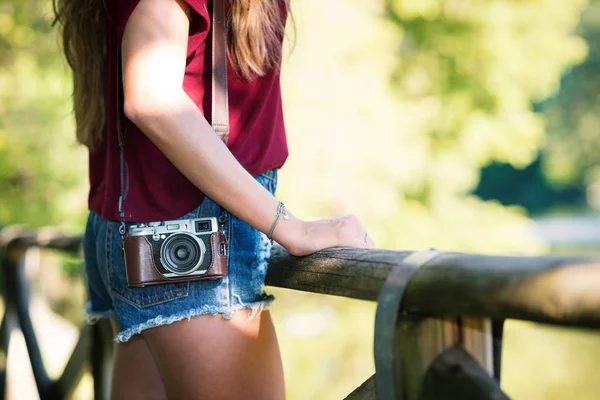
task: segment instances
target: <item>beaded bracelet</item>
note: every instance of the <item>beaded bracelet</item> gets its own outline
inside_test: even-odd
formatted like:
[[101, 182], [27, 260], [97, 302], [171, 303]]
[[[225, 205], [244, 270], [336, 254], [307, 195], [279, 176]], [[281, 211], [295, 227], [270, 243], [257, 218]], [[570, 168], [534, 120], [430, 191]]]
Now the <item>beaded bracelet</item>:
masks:
[[289, 215], [286, 210], [283, 202], [279, 201], [278, 205], [277, 212], [275, 219], [267, 236], [268, 239], [272, 241], [272, 236], [273, 232], [279, 221], [282, 215], [284, 220], [288, 220], [289, 219]]

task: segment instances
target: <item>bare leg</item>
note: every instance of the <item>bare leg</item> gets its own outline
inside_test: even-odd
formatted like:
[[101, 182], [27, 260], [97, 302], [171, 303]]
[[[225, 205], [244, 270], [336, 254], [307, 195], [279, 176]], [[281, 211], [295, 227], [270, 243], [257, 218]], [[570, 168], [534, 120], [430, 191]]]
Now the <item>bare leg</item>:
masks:
[[[123, 399], [130, 400], [164, 400], [168, 398], [158, 370], [153, 358], [146, 340], [143, 336], [138, 336], [125, 343], [119, 343], [115, 345], [115, 357], [114, 361], [111, 394], [112, 400], [119, 400]], [[117, 332], [118, 330], [115, 322], [113, 320], [113, 331]]]
[[231, 320], [225, 320], [220, 316], [204, 315], [172, 324], [150, 329], [144, 332], [162, 377], [169, 399], [202, 399], [219, 400], [242, 399], [281, 400], [285, 398], [282, 363], [274, 327], [269, 312], [264, 311], [251, 321], [247, 321], [251, 310], [239, 310]]

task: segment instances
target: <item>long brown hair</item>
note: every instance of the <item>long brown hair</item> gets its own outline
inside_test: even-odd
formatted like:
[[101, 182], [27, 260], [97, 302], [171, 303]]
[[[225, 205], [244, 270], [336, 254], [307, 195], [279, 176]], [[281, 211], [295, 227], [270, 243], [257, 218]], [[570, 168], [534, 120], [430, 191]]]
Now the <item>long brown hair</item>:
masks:
[[[104, 136], [106, 125], [106, 8], [103, 0], [53, 0], [55, 18], [54, 23], [61, 27], [62, 46], [67, 61], [73, 72], [74, 83], [73, 96], [77, 140], [91, 149], [95, 148]], [[290, 0], [229, 0], [230, 8], [228, 15], [228, 57], [240, 79], [250, 81], [256, 76], [264, 76], [268, 71], [279, 66], [281, 53], [281, 42], [285, 29], [285, 19], [281, 16], [290, 12]]]

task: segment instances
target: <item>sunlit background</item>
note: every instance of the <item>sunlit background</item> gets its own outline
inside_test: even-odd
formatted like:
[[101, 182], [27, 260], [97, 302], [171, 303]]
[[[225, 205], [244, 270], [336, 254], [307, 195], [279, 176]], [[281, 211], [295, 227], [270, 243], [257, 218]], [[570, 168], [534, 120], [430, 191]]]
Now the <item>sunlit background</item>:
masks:
[[[286, 120], [291, 156], [281, 172], [278, 195], [295, 214], [307, 219], [350, 213], [358, 215], [381, 248], [404, 250], [436, 249], [494, 254], [600, 253], [600, 0], [494, 0], [297, 0], [294, 5], [296, 24], [295, 46], [287, 51], [282, 74]], [[57, 47], [56, 32], [50, 28], [50, 0], [0, 0], [0, 225], [57, 226], [68, 232], [81, 233], [86, 215], [87, 175], [86, 152], [74, 142], [69, 73]], [[288, 399], [342, 399], [374, 372], [372, 349], [375, 304], [273, 289], [279, 300], [272, 308], [283, 352]], [[502, 386], [516, 400], [600, 399], [600, 334], [511, 321], [506, 325]], [[48, 367], [58, 373], [76, 339], [85, 300], [79, 263], [44, 256], [41, 268], [29, 271], [34, 289], [32, 312]], [[35, 393], [20, 338], [16, 336], [8, 360], [12, 398], [25, 399]], [[89, 399], [92, 384], [87, 376], [74, 398]]]

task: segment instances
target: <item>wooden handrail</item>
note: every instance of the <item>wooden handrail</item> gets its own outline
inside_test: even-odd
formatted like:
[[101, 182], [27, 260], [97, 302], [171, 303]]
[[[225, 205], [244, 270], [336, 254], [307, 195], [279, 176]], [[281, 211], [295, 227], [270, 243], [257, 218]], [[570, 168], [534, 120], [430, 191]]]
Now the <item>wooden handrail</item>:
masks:
[[[555, 324], [594, 328], [600, 326], [600, 259], [580, 257], [552, 256], [523, 257], [489, 256], [458, 253], [344, 249], [329, 249], [307, 257], [293, 257], [279, 246], [274, 246], [266, 280], [267, 285], [296, 290], [333, 295], [378, 302], [378, 322], [375, 337], [375, 354], [390, 354], [394, 356], [376, 359], [377, 377], [384, 375], [386, 379], [371, 378], [347, 399], [371, 398], [412, 400], [419, 398], [435, 399], [437, 391], [424, 390], [423, 381], [445, 390], [447, 394], [481, 393], [481, 399], [506, 398], [493, 377], [500, 371], [490, 371], [490, 322], [486, 318], [511, 318]], [[4, 296], [6, 311], [2, 321], [2, 346], [7, 352], [11, 329], [22, 329], [25, 338], [41, 398], [59, 398], [70, 392], [75, 385], [85, 360], [91, 361], [93, 366], [96, 398], [106, 398], [111, 354], [110, 329], [107, 324], [82, 328], [79, 341], [61, 378], [53, 381], [46, 374], [28, 312], [28, 293], [22, 268], [27, 248], [34, 247], [52, 249], [76, 255], [81, 255], [82, 236], [64, 236], [52, 230], [30, 231], [14, 227], [0, 230], [0, 254], [2, 258]], [[3, 398], [5, 375], [0, 371], [0, 399]], [[461, 372], [461, 385], [455, 385], [452, 375]], [[499, 365], [499, 355], [493, 353], [491, 361]]]
[[[563, 325], [598, 328], [600, 324], [600, 259], [594, 258], [559, 256], [493, 256], [443, 252], [423, 266], [409, 280], [401, 308], [408, 313], [448, 316], [464, 315], [497, 318], [509, 318]], [[302, 258], [292, 256], [280, 247], [275, 247], [273, 253], [266, 280], [267, 285], [303, 291], [376, 301], [385, 281], [394, 268], [411, 270], [416, 267], [403, 264], [403, 260], [415, 252], [378, 250], [330, 249]]]
[[[418, 271], [410, 280], [403, 303], [403, 310], [410, 313], [444, 315], [466, 315], [499, 318], [510, 318], [555, 324], [596, 328], [600, 326], [600, 258], [561, 256], [493, 256], [442, 252]], [[365, 300], [376, 301], [383, 285], [393, 268], [415, 268], [402, 264], [403, 260], [414, 252], [404, 251], [345, 249], [329, 249], [307, 257], [295, 257], [290, 255], [281, 246], [274, 246], [266, 280], [267, 285], [296, 290], [333, 295]], [[82, 236], [68, 236], [50, 231], [24, 232], [10, 241], [14, 247], [41, 247], [77, 254], [81, 246]]]

